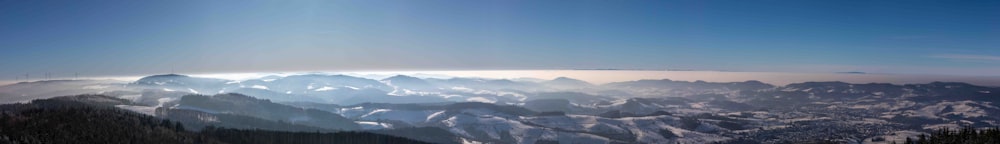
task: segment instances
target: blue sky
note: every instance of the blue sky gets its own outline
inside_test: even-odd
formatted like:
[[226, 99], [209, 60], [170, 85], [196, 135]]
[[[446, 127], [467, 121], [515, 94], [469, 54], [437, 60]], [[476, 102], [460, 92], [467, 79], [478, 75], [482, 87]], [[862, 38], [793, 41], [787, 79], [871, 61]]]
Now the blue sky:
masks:
[[183, 0], [118, 1], [110, 0], [46, 1], [0, 0], [0, 79], [13, 79], [28, 73], [38, 76], [48, 72], [65, 76], [71, 73], [99, 76], [156, 74], [174, 72], [182, 73], [366, 70], [569, 69], [676, 69], [787, 72], [833, 72], [858, 71], [882, 73], [999, 76], [1000, 65], [1000, 1], [819, 1], [697, 1], [691, 0], [637, 1], [606, 1], [518, 0], [484, 1], [449, 0], [269, 1], [205, 1]]

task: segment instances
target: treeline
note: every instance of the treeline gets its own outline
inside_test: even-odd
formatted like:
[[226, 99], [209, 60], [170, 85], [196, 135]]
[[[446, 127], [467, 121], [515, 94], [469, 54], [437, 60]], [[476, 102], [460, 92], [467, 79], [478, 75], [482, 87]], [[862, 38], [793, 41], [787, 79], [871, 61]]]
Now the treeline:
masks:
[[396, 144], [418, 144], [425, 143], [400, 137], [362, 132], [344, 132], [330, 133], [308, 132], [286, 132], [263, 130], [248, 130], [220, 128], [209, 126], [204, 129], [200, 132], [202, 135], [218, 139], [227, 143], [244, 144], [315, 144], [346, 143], [373, 143]]
[[363, 132], [339, 132], [333, 133], [311, 132], [284, 132], [260, 130], [244, 130], [210, 127], [200, 132], [188, 131], [180, 123], [112, 107], [91, 105], [72, 101], [36, 101], [37, 103], [0, 105], [0, 143], [25, 144], [74, 143], [140, 143], [145, 144], [168, 143], [202, 143], [206, 144], [227, 143], [249, 144], [256, 143], [425, 143], [399, 137]]
[[[53, 143], [225, 143], [208, 137], [201, 136], [196, 133], [187, 131], [178, 123], [124, 110], [108, 108], [78, 107], [66, 107], [62, 108], [29, 108], [18, 111], [0, 111], [0, 143], [48, 144]], [[31, 105], [22, 105], [18, 107], [31, 107]]]
[[929, 136], [922, 134], [918, 136], [915, 140], [908, 137], [902, 144], [1000, 144], [1000, 128], [996, 127], [978, 130], [972, 127], [964, 127], [964, 128], [955, 130], [944, 128], [938, 130]]
[[[913, 138], [907, 137], [903, 142], [894, 141], [888, 143], [895, 144], [1000, 144], [1000, 127], [996, 127], [983, 129], [978, 129], [971, 127], [966, 127], [959, 129], [942, 128], [937, 130], [929, 135], [923, 134]], [[715, 143], [720, 144], [756, 144], [761, 142], [746, 138], [738, 138], [734, 139]], [[803, 143], [844, 143], [826, 140], [817, 140], [810, 142], [800, 142]]]

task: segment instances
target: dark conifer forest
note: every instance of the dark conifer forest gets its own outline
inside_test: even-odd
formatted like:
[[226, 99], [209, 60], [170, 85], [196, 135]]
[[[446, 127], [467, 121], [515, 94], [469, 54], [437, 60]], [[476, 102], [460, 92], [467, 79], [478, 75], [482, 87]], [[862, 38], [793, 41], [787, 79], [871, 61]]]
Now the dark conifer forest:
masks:
[[[399, 137], [363, 132], [286, 132], [262, 130], [244, 130], [214, 127], [210, 126], [200, 131], [187, 131], [181, 123], [95, 103], [70, 100], [77, 97], [65, 97], [45, 100], [37, 100], [27, 104], [14, 104], [0, 105], [0, 143], [46, 144], [53, 143], [131, 143], [142, 144], [165, 143], [204, 143], [208, 144], [225, 143], [249, 144], [258, 143], [415, 143], [425, 143]], [[109, 97], [101, 97], [113, 100]]]
[[963, 127], [965, 128], [957, 129], [942, 128], [929, 135], [920, 135], [916, 138], [908, 138], [901, 144], [996, 144], [1000, 143], [1000, 128], [996, 128], [998, 127], [983, 129], [976, 129], [972, 127]]

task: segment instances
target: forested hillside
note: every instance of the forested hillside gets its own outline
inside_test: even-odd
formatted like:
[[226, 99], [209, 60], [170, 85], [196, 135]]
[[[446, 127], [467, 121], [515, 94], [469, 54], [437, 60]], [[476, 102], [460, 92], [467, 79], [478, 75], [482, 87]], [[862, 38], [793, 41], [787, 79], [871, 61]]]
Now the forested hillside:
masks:
[[995, 144], [1000, 143], [1000, 128], [993, 127], [995, 128], [980, 129], [978, 130], [972, 127], [965, 127], [961, 129], [953, 129], [943, 128], [939, 129], [934, 133], [930, 135], [919, 135], [916, 139], [908, 138], [901, 144]]
[[285, 132], [261, 130], [244, 130], [210, 127], [198, 132], [186, 130], [180, 123], [95, 103], [97, 101], [112, 102], [116, 98], [89, 95], [69, 98], [56, 98], [44, 100], [36, 100], [28, 104], [14, 104], [0, 105], [0, 143], [147, 143], [285, 143], [425, 143], [398, 137], [364, 132], [343, 132], [331, 133], [309, 132]]

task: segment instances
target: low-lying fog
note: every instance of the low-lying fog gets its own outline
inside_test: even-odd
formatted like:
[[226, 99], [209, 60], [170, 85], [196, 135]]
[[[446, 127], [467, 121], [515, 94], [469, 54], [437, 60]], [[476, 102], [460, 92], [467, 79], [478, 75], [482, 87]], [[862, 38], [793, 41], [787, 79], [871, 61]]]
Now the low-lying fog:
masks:
[[[461, 71], [358, 71], [336, 72], [315, 72], [255, 73], [228, 73], [206, 74], [190, 74], [193, 76], [236, 80], [258, 78], [270, 75], [279, 75], [279, 76], [309, 73], [342, 74], [374, 79], [380, 79], [400, 74], [426, 78], [474, 77], [485, 78], [530, 80], [534, 79], [545, 80], [553, 79], [557, 77], [568, 77], [582, 80], [597, 84], [645, 79], [667, 79], [685, 81], [695, 81], [699, 80], [711, 82], [738, 82], [750, 80], [756, 80], [776, 85], [812, 81], [839, 81], [851, 83], [888, 83], [901, 84], [924, 83], [937, 81], [950, 82], [964, 82], [977, 85], [992, 86], [1000, 86], [1000, 77], [980, 76], [919, 75], [911, 74], [882, 74], [860, 73], [797, 73], [775, 72], [735, 72], [713, 71], [674, 71], [652, 70], [465, 70]], [[109, 79], [127, 81], [135, 81], [143, 76], [122, 76], [120, 77], [97, 77], [84, 79]], [[0, 86], [17, 82], [15, 81], [0, 81]]]

